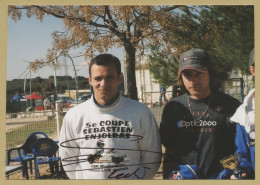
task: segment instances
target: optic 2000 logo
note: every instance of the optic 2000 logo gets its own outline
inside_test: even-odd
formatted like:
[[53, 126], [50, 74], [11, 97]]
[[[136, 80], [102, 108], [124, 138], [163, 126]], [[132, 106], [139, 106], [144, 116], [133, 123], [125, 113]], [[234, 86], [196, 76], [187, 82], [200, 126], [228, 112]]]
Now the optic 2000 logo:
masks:
[[201, 127], [210, 126], [212, 127], [213, 125], [213, 127], [217, 126], [217, 122], [215, 121], [205, 121], [201, 120], [197, 121], [185, 121], [181, 120], [177, 122], [177, 126], [180, 128], [197, 127]]

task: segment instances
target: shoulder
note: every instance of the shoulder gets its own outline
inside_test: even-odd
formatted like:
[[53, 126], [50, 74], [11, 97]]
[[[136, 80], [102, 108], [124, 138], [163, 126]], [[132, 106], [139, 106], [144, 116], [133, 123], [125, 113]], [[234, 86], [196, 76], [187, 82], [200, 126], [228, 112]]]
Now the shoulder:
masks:
[[172, 99], [172, 101], [181, 102], [185, 101], [187, 98], [187, 93], [183, 94]]
[[186, 93], [184, 94], [183, 94], [174, 98], [165, 105], [169, 105], [168, 106], [182, 104], [186, 104], [187, 100], [187, 93]]
[[178, 96], [174, 98], [166, 104], [164, 108], [164, 112], [166, 112], [168, 110], [172, 111], [172, 110], [176, 111], [183, 110], [183, 107], [184, 109], [187, 105], [187, 95], [185, 92], [185, 94]]
[[90, 99], [86, 101], [77, 105], [74, 107], [73, 107], [67, 111], [66, 116], [67, 117], [74, 115], [79, 115], [86, 112], [87, 111], [88, 111], [87, 109], [89, 108], [91, 103], [91, 99]]
[[136, 107], [145, 109], [148, 108], [146, 105], [136, 100], [130, 99], [122, 96], [123, 101], [129, 105], [130, 106], [135, 106], [133, 107], [137, 106]]
[[150, 112], [150, 110], [148, 106], [136, 100], [134, 100], [124, 97], [122, 97], [124, 103], [124, 107], [125, 105], [129, 110], [130, 112], [130, 110], [135, 111], [146, 111]]
[[246, 106], [251, 103], [252, 103], [253, 100], [254, 102], [255, 93], [255, 89], [251, 89], [253, 90], [250, 90], [246, 97], [244, 99], [244, 103], [242, 103], [246, 105], [244, 106]]
[[240, 105], [241, 105], [241, 102], [237, 99], [229, 95], [222, 93], [215, 93], [214, 96], [215, 96], [214, 101], [215, 103], [213, 104], [218, 105], [223, 107], [223, 111], [229, 116], [232, 116]]
[[225, 101], [229, 101], [226, 103], [234, 103], [238, 105], [242, 104], [241, 103], [239, 100], [227, 94], [226, 94], [219, 92], [217, 93], [215, 93], [215, 95], [217, 99], [217, 100], [221, 100], [227, 102]]

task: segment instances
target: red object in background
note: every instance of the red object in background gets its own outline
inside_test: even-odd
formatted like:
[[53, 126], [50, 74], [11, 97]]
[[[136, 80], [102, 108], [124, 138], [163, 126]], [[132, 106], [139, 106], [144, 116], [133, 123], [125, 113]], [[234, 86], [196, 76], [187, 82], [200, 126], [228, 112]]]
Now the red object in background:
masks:
[[37, 107], [36, 105], [36, 111], [42, 111], [43, 110], [43, 106], [42, 105], [38, 105]]
[[42, 99], [42, 96], [38, 95], [38, 94], [34, 92], [26, 98], [28, 99], [26, 100], [35, 99]]

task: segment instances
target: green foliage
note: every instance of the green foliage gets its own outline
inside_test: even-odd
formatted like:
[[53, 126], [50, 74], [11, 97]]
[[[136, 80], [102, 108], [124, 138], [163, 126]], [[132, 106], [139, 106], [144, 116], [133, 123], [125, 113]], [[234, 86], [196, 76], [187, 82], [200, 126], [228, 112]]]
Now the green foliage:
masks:
[[[234, 69], [242, 70], [240, 71], [244, 74], [249, 74], [248, 65], [248, 61], [250, 52], [254, 46], [254, 6], [197, 6], [195, 13], [185, 9], [186, 14], [175, 14], [168, 18], [169, 25], [163, 27], [165, 34], [162, 44], [152, 48], [150, 69], [155, 79], [162, 84], [169, 86], [175, 84], [176, 80], [173, 74], [177, 75], [176, 63], [177, 59], [181, 53], [192, 48], [201, 48], [208, 52], [212, 60], [221, 80], [225, 80], [228, 76], [227, 73]], [[175, 50], [174, 54], [169, 52], [170, 47]], [[172, 58], [166, 56], [170, 54]], [[167, 53], [164, 55], [161, 53]]]
[[177, 84], [177, 80], [178, 66], [178, 60], [175, 56], [171, 55], [165, 55], [158, 47], [154, 46], [152, 46], [152, 52], [150, 56], [149, 54], [150, 64], [150, 71], [157, 83], [167, 88], [170, 86], [175, 85]]
[[251, 51], [254, 47], [254, 6], [212, 6], [208, 12], [209, 18], [208, 22], [210, 22], [213, 18], [218, 20], [218, 27], [222, 28], [221, 35], [220, 39], [216, 39], [213, 45], [218, 54], [219, 62], [221, 62], [225, 68], [229, 70], [233, 69], [237, 69], [241, 70], [243, 74], [249, 74], [248, 65], [249, 55]]

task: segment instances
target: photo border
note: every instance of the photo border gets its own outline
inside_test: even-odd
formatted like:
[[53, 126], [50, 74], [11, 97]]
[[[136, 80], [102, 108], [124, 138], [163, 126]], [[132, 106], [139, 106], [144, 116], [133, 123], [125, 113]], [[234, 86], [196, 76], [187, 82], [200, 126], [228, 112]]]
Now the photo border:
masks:
[[[0, 153], [2, 153], [2, 157], [0, 159], [1, 168], [0, 169], [0, 179], [1, 184], [37, 184], [53, 184], [54, 182], [58, 185], [67, 185], [83, 183], [90, 184], [122, 184], [126, 185], [134, 183], [137, 184], [147, 184], [151, 185], [164, 184], [170, 184], [174, 183], [181, 184], [197, 184], [202, 185], [211, 183], [218, 184], [228, 183], [229, 184], [255, 184], [259, 184], [260, 173], [260, 165], [258, 157], [259, 145], [256, 145], [256, 163], [255, 180], [245, 180], [241, 181], [237, 180], [185, 180], [172, 182], [171, 180], [101, 180], [55, 180], [42, 180], [38, 181], [30, 180], [6, 180], [5, 175], [5, 167], [4, 167], [6, 151], [5, 147], [6, 143], [5, 132], [6, 115], [5, 117], [6, 107], [6, 91], [7, 47], [8, 21], [8, 5], [29, 5], [33, 4], [46, 5], [53, 5], [57, 4], [62, 5], [79, 5], [83, 4], [96, 5], [108, 4], [115, 5], [124, 5], [128, 4], [137, 5], [152, 5], [175, 4], [198, 5], [254, 5], [255, 9], [255, 61], [260, 60], [259, 52], [259, 40], [260, 26], [259, 22], [260, 18], [260, 0], [199, 0], [195, 1], [189, 0], [159, 0], [161, 1], [153, 0], [130, 0], [126, 1], [112, 0], [108, 1], [104, 0], [55, 0], [0, 0], [0, 29], [1, 27], [0, 36], [0, 59], [1, 63], [0, 74], [0, 96], [0, 105], [2, 105], [0, 109], [0, 130], [4, 131], [0, 138]], [[256, 96], [255, 101], [256, 103], [255, 120], [260, 120], [260, 114], [258, 96]], [[256, 73], [255, 78], [256, 95], [258, 94], [259, 88], [258, 76]], [[256, 125], [256, 133], [259, 133], [260, 127]], [[259, 71], [257, 63], [256, 66], [256, 71]]]

